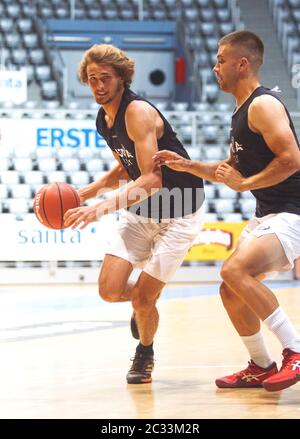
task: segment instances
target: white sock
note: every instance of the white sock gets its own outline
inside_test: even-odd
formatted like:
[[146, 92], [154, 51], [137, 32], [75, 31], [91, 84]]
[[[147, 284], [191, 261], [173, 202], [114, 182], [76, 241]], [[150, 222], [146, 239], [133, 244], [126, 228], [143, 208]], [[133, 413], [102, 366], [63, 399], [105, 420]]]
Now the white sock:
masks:
[[273, 362], [266, 347], [263, 336], [261, 331], [251, 336], [240, 336], [245, 345], [250, 355], [250, 357], [256, 364], [262, 368], [268, 368]]
[[288, 317], [281, 307], [278, 307], [271, 315], [263, 321], [274, 334], [278, 339], [284, 348], [288, 348], [295, 352], [300, 353], [300, 337], [296, 330], [290, 321]]

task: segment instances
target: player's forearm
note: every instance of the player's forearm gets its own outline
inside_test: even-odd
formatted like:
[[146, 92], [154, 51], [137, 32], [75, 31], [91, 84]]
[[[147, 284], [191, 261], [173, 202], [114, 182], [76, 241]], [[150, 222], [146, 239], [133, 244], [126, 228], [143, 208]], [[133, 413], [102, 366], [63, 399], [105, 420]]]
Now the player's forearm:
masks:
[[190, 160], [188, 161], [187, 162], [187, 171], [185, 172], [188, 172], [194, 175], [209, 181], [216, 182], [217, 180], [215, 174], [216, 170], [218, 167], [222, 162], [223, 161], [220, 161], [212, 163], [207, 163], [200, 161], [196, 161]]
[[241, 191], [253, 190], [273, 186], [285, 180], [299, 170], [298, 166], [288, 161], [285, 161], [277, 157], [273, 159], [265, 169], [259, 173], [252, 176], [244, 179], [242, 183]]
[[161, 176], [152, 172], [151, 174], [143, 175], [138, 178], [138, 179], [127, 184], [126, 189], [120, 191], [115, 195], [103, 201], [99, 205], [101, 211], [105, 214], [114, 212], [123, 208], [126, 208], [131, 206], [142, 201], [161, 189]]
[[99, 196], [103, 194], [118, 188], [123, 185], [130, 180], [131, 180], [128, 175], [125, 169], [121, 165], [117, 165], [116, 167], [105, 173], [102, 177], [95, 181], [82, 188], [78, 191], [80, 196], [84, 201], [94, 197]]

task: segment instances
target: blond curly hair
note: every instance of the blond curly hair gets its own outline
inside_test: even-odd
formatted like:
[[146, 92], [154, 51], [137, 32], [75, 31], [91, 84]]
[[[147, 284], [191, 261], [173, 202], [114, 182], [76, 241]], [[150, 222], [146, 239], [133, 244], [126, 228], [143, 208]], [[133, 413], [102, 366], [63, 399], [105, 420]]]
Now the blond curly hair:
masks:
[[124, 80], [124, 86], [129, 87], [132, 81], [134, 73], [134, 61], [127, 56], [125, 52], [118, 48], [112, 45], [106, 44], [102, 44], [98, 45], [94, 45], [84, 53], [83, 57], [79, 65], [78, 74], [79, 79], [82, 84], [88, 84], [87, 65], [91, 63], [95, 63], [101, 65], [105, 65], [110, 66], [114, 69], [118, 76]]

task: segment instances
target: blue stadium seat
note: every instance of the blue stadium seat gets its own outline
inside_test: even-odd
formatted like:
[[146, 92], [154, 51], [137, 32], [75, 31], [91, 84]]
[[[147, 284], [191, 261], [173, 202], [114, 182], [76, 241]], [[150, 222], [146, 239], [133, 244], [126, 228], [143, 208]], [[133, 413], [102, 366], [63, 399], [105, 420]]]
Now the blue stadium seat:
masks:
[[8, 190], [8, 186], [5, 184], [0, 184], [0, 200], [2, 200], [8, 198], [8, 194], [9, 194]]
[[224, 199], [232, 199], [236, 200], [237, 198], [237, 192], [233, 190], [224, 184], [219, 184], [218, 187], [218, 192], [219, 198]]
[[17, 26], [20, 32], [24, 34], [31, 33], [32, 31], [32, 19], [28, 18], [19, 18], [17, 21]]
[[11, 164], [9, 159], [5, 157], [0, 157], [0, 172], [4, 171], [8, 171], [8, 170], [10, 166], [10, 164]]
[[67, 176], [65, 172], [63, 171], [44, 171], [44, 175], [48, 183], [55, 182], [66, 182], [67, 180]]
[[5, 171], [3, 172], [2, 172], [0, 177], [2, 185], [3, 184], [9, 185], [12, 184], [16, 184], [20, 183], [19, 173], [16, 171]]
[[227, 222], [229, 223], [232, 222], [241, 222], [243, 221], [243, 217], [241, 213], [240, 213], [234, 212], [236, 213], [227, 213], [223, 215], [222, 219]]
[[9, 186], [9, 189], [11, 193], [12, 198], [17, 199], [23, 198], [28, 200], [32, 198], [32, 191], [30, 185], [26, 184], [14, 184]]
[[221, 214], [221, 215], [229, 213], [233, 213], [235, 212], [236, 204], [235, 200], [230, 198], [228, 199], [215, 199], [212, 205], [213, 208], [217, 214]]

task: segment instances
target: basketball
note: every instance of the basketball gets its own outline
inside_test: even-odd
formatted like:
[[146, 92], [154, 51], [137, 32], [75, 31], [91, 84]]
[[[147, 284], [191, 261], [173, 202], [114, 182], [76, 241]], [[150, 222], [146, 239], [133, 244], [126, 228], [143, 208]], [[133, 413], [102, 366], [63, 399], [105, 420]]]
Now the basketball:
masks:
[[43, 186], [36, 194], [34, 200], [34, 212], [39, 222], [48, 228], [53, 229], [64, 229], [64, 223], [63, 218], [66, 211], [80, 206], [80, 199], [76, 190], [68, 184], [61, 182], [54, 182]]

